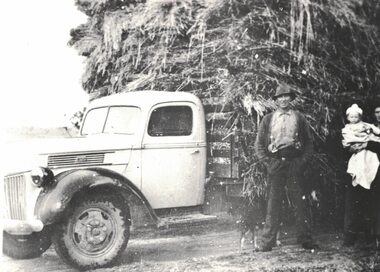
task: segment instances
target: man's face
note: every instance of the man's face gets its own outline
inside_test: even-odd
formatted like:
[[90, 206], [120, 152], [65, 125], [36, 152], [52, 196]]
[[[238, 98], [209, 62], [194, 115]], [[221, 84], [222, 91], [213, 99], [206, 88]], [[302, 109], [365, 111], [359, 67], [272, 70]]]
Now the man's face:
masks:
[[380, 106], [378, 107], [376, 107], [374, 112], [375, 118], [378, 123], [380, 123]]
[[292, 100], [292, 96], [288, 94], [283, 94], [285, 95], [278, 96], [276, 100], [276, 103], [280, 109], [286, 110], [289, 109], [290, 105], [290, 103]]

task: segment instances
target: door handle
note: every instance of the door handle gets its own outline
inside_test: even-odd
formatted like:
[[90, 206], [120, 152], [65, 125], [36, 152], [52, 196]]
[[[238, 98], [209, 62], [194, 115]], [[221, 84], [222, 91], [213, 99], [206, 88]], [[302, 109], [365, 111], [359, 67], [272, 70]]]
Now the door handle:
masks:
[[200, 152], [199, 149], [197, 149], [192, 152], [189, 154], [195, 154]]

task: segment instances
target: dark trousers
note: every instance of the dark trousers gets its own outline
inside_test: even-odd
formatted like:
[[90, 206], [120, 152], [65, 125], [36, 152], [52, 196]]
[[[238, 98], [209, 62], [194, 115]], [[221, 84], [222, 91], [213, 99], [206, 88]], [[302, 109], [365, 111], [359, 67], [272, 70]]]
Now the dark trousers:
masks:
[[[372, 221], [372, 230], [374, 235], [380, 239], [380, 168], [379, 166], [378, 171], [375, 180], [372, 182], [370, 192], [370, 209]], [[380, 161], [380, 143], [378, 142], [371, 142], [371, 140], [368, 144], [367, 149], [373, 152], [377, 153], [379, 159]]]
[[[352, 187], [351, 178], [347, 178], [350, 180], [346, 186], [345, 199], [345, 214], [344, 223], [345, 239], [356, 239], [357, 233], [362, 231], [369, 235], [380, 237], [380, 168], [379, 168], [376, 176], [373, 182], [372, 182], [370, 190], [365, 189], [360, 186]], [[376, 153], [380, 160], [380, 143], [374, 142], [369, 142], [367, 148], [369, 150]]]
[[371, 185], [370, 196], [370, 201], [371, 199], [370, 205], [370, 209], [372, 221], [372, 224], [371, 224], [373, 235], [380, 239], [380, 168], [379, 168], [375, 179]]
[[354, 187], [350, 184], [346, 185], [345, 200], [345, 212], [344, 223], [345, 239], [355, 239], [358, 233], [362, 231], [369, 235], [371, 231], [371, 225], [370, 198], [370, 190], [365, 189], [359, 185]]
[[275, 245], [276, 235], [279, 229], [282, 209], [282, 200], [284, 196], [285, 186], [287, 187], [289, 197], [295, 208], [295, 214], [298, 238], [298, 242], [303, 243], [312, 241], [310, 227], [310, 222], [307, 207], [307, 197], [305, 196], [301, 187], [301, 183], [303, 178], [302, 173], [302, 166], [297, 158], [295, 159], [287, 159], [283, 160], [279, 159], [272, 159], [268, 166], [268, 181], [270, 186], [268, 199], [266, 220], [261, 241], [263, 246], [273, 247]]

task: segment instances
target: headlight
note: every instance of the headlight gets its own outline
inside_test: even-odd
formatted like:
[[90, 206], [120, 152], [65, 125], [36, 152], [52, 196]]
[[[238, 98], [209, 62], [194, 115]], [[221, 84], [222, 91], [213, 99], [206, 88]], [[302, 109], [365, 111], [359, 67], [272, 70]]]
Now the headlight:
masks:
[[42, 167], [37, 167], [31, 171], [32, 182], [37, 186], [39, 187], [46, 186], [53, 183], [54, 181], [54, 175], [52, 171], [50, 169]]

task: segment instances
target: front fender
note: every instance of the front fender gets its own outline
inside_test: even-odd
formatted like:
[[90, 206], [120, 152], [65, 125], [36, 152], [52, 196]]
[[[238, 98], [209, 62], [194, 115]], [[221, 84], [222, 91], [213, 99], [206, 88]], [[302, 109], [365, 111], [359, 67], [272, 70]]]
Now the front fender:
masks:
[[43, 192], [42, 192], [38, 198], [35, 213], [40, 220], [46, 225], [51, 224], [58, 221], [61, 217], [72, 199], [77, 192], [95, 188], [101, 186], [106, 186], [114, 188], [118, 191], [128, 194], [133, 194], [146, 206], [152, 219], [157, 222], [158, 218], [148, 201], [138, 188], [130, 181], [118, 173], [104, 168], [90, 168], [86, 169], [72, 170], [58, 174], [54, 186]]

